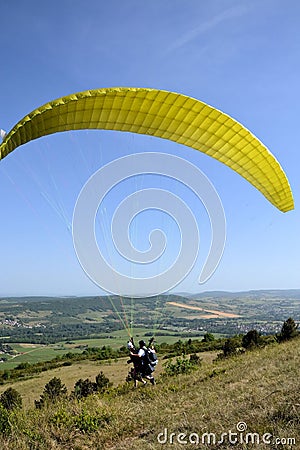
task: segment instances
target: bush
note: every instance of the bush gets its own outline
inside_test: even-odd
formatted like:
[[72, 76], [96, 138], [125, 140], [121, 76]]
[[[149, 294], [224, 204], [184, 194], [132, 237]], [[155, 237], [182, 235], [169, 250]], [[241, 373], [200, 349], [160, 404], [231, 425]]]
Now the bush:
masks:
[[237, 350], [239, 346], [239, 343], [236, 338], [230, 338], [226, 340], [222, 348], [223, 352], [223, 353], [218, 354], [217, 359], [221, 359], [230, 357], [234, 356], [238, 354]]
[[292, 318], [288, 318], [283, 324], [281, 331], [281, 332], [277, 337], [278, 341], [281, 342], [289, 340], [299, 336], [299, 333], [298, 326]]
[[74, 396], [78, 399], [88, 396], [95, 392], [95, 383], [92, 382], [88, 379], [84, 379], [86, 380], [79, 379], [75, 384], [73, 393], [71, 394]]
[[9, 414], [7, 410], [1, 405], [0, 406], [0, 432], [3, 434], [7, 435], [11, 433], [11, 427], [9, 419]]
[[3, 407], [7, 410], [12, 410], [16, 408], [21, 408], [22, 406], [22, 398], [19, 392], [12, 388], [9, 388], [5, 391], [4, 391], [0, 398], [0, 401]]
[[63, 362], [62, 366], [67, 367], [67, 366], [71, 366], [72, 364], [72, 362], [70, 361], [66, 361], [64, 362]]
[[95, 390], [102, 393], [103, 392], [112, 386], [112, 384], [109, 379], [109, 378], [106, 377], [102, 371], [96, 376]]
[[51, 423], [55, 424], [56, 427], [61, 428], [65, 427], [69, 428], [73, 423], [73, 416], [63, 408], [59, 408], [49, 420]]
[[26, 362], [22, 362], [24, 363], [21, 363], [17, 366], [16, 366], [15, 370], [25, 370], [29, 368], [30, 368], [31, 364], [30, 366], [30, 363]]
[[44, 404], [49, 402], [53, 403], [59, 399], [66, 396], [67, 392], [67, 390], [66, 386], [62, 383], [60, 378], [53, 377], [47, 384], [46, 384], [42, 395], [41, 396], [39, 401], [35, 400], [35, 404], [36, 408], [40, 408], [45, 405]]
[[249, 349], [254, 348], [259, 346], [261, 342], [261, 338], [259, 332], [258, 334], [257, 330], [253, 329], [243, 336], [242, 341], [242, 346], [247, 349]]
[[202, 361], [202, 359], [195, 353], [190, 355], [190, 361], [192, 365], [196, 366], [200, 366]]
[[75, 418], [75, 426], [82, 432], [87, 433], [91, 433], [97, 431], [101, 425], [102, 421], [101, 417], [95, 416], [90, 415], [87, 411], [82, 411], [80, 415]]
[[95, 383], [91, 381], [88, 379], [84, 380], [80, 379], [75, 383], [74, 390], [71, 395], [77, 398], [77, 399], [85, 397], [94, 393], [97, 392], [103, 393], [106, 390], [112, 386], [112, 384], [109, 379], [105, 376], [103, 372], [102, 371], [96, 376], [96, 380]]
[[224, 356], [227, 357], [235, 355], [236, 353], [237, 346], [235, 342], [231, 339], [227, 339], [224, 344], [223, 349]]
[[208, 331], [204, 336], [202, 340], [202, 342], [211, 342], [215, 340], [214, 335], [212, 333], [208, 333]]
[[59, 408], [55, 413], [50, 419], [49, 421], [54, 424], [57, 428], [62, 429], [66, 427], [70, 430], [74, 428], [84, 433], [91, 433], [97, 431], [102, 426], [110, 422], [111, 417], [105, 413], [99, 414], [92, 414], [84, 408], [78, 415], [76, 414], [72, 414], [64, 408]]
[[165, 366], [165, 374], [168, 376], [173, 376], [181, 374], [187, 374], [193, 372], [191, 371], [195, 369], [195, 364], [192, 363], [187, 357], [183, 356], [184, 357], [177, 357], [175, 362], [170, 361], [172, 360], [167, 361], [166, 365]]

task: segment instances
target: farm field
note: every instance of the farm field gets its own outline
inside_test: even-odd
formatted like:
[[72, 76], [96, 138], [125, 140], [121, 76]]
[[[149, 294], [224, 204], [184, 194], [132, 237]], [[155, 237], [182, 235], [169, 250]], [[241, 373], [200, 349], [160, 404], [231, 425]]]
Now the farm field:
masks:
[[126, 344], [129, 334], [133, 334], [136, 344], [140, 338], [147, 340], [152, 334], [157, 336], [157, 343], [167, 342], [171, 344], [180, 339], [193, 338], [201, 338], [206, 332], [213, 333], [215, 337], [228, 337], [254, 329], [264, 334], [275, 334], [279, 332], [283, 321], [292, 316], [297, 321], [300, 317], [300, 290], [269, 290], [232, 293], [228, 292], [207, 292], [199, 294], [163, 295], [153, 298], [129, 299], [117, 297], [22, 297], [0, 298], [0, 370], [9, 370], [24, 362], [33, 363], [50, 360], [69, 352], [81, 353], [85, 348], [109, 346], [116, 350]]
[[[8, 370], [13, 368], [22, 363], [28, 363], [32, 364], [43, 361], [48, 361], [69, 352], [76, 353], [81, 353], [87, 347], [98, 347], [109, 346], [114, 349], [118, 349], [126, 344], [128, 340], [128, 335], [126, 330], [118, 330], [107, 335], [107, 337], [90, 339], [82, 339], [59, 342], [55, 344], [43, 345], [38, 344], [16, 343], [9, 344], [16, 353], [13, 355], [7, 355], [8, 360], [0, 364], [0, 370]], [[145, 336], [145, 332], [149, 334], [149, 329], [142, 328], [138, 328], [134, 330], [133, 336], [136, 343], [141, 339], [148, 340], [150, 336]], [[165, 334], [165, 335], [157, 337], [157, 342], [160, 343], [164, 342], [170, 344], [174, 343], [180, 339], [180, 334], [173, 336], [174, 335]]]

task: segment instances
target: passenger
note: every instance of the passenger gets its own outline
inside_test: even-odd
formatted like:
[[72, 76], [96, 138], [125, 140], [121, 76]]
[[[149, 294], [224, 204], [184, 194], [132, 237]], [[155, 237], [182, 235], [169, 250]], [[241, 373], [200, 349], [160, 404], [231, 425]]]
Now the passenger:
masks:
[[154, 370], [154, 369], [150, 362], [148, 355], [148, 349], [147, 349], [145, 341], [141, 340], [140, 342], [139, 340], [139, 349], [137, 354], [135, 354], [131, 353], [132, 357], [134, 357], [134, 359], [139, 359], [140, 363], [141, 376], [147, 378], [153, 386], [155, 384], [155, 380], [152, 374]]

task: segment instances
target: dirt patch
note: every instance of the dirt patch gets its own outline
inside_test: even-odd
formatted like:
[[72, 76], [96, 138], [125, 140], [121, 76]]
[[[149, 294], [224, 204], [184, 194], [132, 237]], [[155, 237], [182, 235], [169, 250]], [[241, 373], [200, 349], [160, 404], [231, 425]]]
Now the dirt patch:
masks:
[[202, 311], [206, 313], [208, 313], [208, 315], [204, 315], [200, 317], [205, 318], [215, 318], [219, 317], [230, 318], [236, 318], [240, 317], [239, 315], [231, 313], [227, 313], [222, 311], [212, 310], [203, 309], [203, 308], [197, 306], [193, 306], [175, 302], [167, 302], [167, 304], [181, 308], [193, 310], [198, 311]]

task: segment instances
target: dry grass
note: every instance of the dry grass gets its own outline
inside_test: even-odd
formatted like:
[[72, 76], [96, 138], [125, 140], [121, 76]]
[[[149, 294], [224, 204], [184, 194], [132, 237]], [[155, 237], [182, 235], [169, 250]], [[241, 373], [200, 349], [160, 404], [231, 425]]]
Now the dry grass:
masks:
[[[116, 361], [108, 362], [97, 362], [84, 360], [80, 362], [74, 363], [70, 366], [65, 366], [43, 372], [29, 379], [18, 381], [0, 386], [0, 396], [9, 387], [13, 387], [21, 394], [23, 402], [23, 406], [27, 409], [34, 406], [34, 400], [38, 400], [44, 388], [45, 384], [49, 382], [51, 378], [56, 377], [60, 378], [67, 388], [69, 393], [73, 390], [75, 382], [80, 378], [84, 379], [88, 378], [93, 382], [97, 374], [101, 371], [108, 377], [115, 387], [124, 383], [129, 370], [133, 366], [127, 364], [128, 358], [121, 358]], [[216, 356], [216, 352], [206, 352], [200, 355], [204, 363], [211, 363]], [[159, 376], [163, 371], [163, 367], [164, 361], [160, 361], [154, 375]]]
[[[201, 368], [192, 374], [166, 379], [161, 378], [155, 387], [140, 388], [135, 391], [127, 386], [109, 394], [92, 396], [82, 402], [67, 402], [41, 410], [24, 410], [12, 418], [13, 430], [12, 437], [0, 438], [0, 448], [4, 450], [21, 450], [25, 449], [50, 450], [66, 449], [81, 450], [90, 449], [97, 450], [116, 449], [146, 450], [163, 449], [230, 449], [235, 448], [242, 450], [258, 448], [264, 450], [300, 448], [300, 379], [299, 375], [300, 339], [285, 344], [277, 345], [219, 362], [211, 362], [211, 354]], [[219, 439], [222, 432], [236, 431], [236, 425], [243, 420], [247, 425], [247, 431], [262, 434], [269, 433], [278, 438], [295, 438], [296, 446], [268, 444], [244, 444], [232, 445], [227, 443], [219, 444], [179, 444], [176, 440], [178, 433], [197, 433], [201, 437], [204, 432], [216, 433]], [[84, 410], [89, 417], [98, 416], [100, 423], [95, 431], [85, 433], [74, 425], [74, 418], [82, 417]], [[175, 433], [175, 443], [159, 444], [157, 437], [166, 427], [169, 433]], [[114, 370], [121, 370], [122, 362], [119, 366], [110, 367]]]
[[33, 378], [22, 381], [18, 381], [13, 383], [8, 383], [0, 387], [0, 394], [6, 390], [9, 387], [13, 386], [22, 396], [24, 408], [26, 408], [34, 406], [34, 400], [39, 398], [45, 385], [52, 377], [59, 377], [66, 386], [69, 392], [73, 389], [76, 381], [80, 378], [84, 379], [88, 378], [94, 381], [97, 374], [101, 371], [116, 385], [123, 383], [128, 372], [127, 358], [122, 358], [115, 362], [108, 363], [104, 363], [89, 361], [83, 361], [64, 367], [54, 369], [41, 373]]

